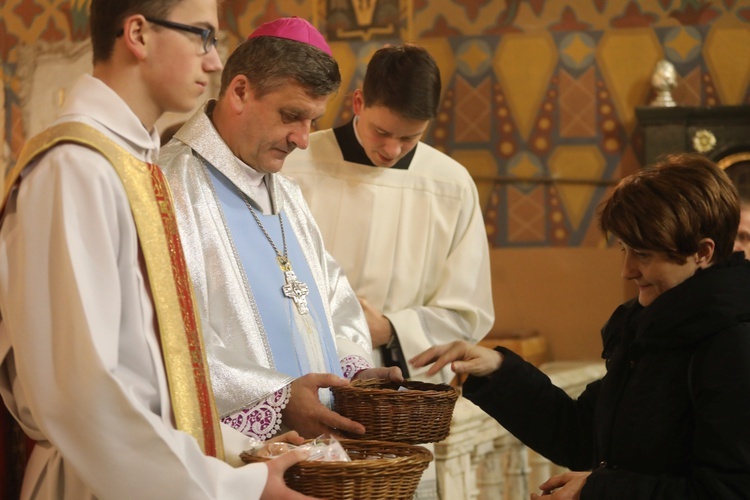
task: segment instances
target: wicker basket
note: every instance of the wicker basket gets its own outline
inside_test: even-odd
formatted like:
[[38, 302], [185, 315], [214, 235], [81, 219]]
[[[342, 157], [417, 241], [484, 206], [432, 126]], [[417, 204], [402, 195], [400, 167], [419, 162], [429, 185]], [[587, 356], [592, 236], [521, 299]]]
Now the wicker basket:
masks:
[[[433, 457], [430, 451], [420, 446], [409, 445], [402, 443], [342, 439], [340, 442], [351, 458], [352, 462], [301, 462], [289, 468], [285, 475], [285, 481], [289, 487], [301, 493], [319, 498], [335, 500], [374, 500], [379, 499], [408, 500], [412, 499], [422, 475]], [[241, 458], [245, 463], [254, 463], [269, 460], [242, 453]]]
[[[399, 442], [411, 444], [429, 443], [442, 441], [448, 436], [454, 407], [459, 394], [455, 388], [445, 384], [434, 384], [412, 381], [398, 383], [377, 379], [356, 380], [347, 386], [332, 388], [334, 399], [333, 410], [365, 426], [366, 430], [365, 435], [346, 435], [351, 438]], [[408, 391], [398, 391], [398, 387], [405, 387]]]

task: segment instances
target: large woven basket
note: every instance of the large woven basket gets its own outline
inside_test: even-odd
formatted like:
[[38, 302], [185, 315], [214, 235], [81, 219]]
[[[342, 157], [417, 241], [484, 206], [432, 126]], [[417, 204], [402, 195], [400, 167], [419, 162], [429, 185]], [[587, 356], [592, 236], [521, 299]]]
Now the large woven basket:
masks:
[[[398, 383], [377, 379], [355, 380], [347, 386], [332, 388], [334, 400], [333, 409], [340, 414], [364, 425], [366, 429], [365, 435], [346, 435], [351, 438], [399, 442], [413, 444], [438, 442], [444, 440], [449, 434], [453, 410], [459, 393], [455, 388], [445, 384], [434, 384], [412, 381]], [[398, 391], [399, 387], [405, 387], [407, 391]]]
[[[411, 500], [424, 471], [433, 457], [430, 451], [420, 446], [409, 445], [402, 443], [342, 439], [340, 442], [352, 460], [351, 462], [330, 462], [308, 461], [300, 462], [286, 470], [285, 481], [289, 487], [301, 493], [319, 498], [335, 500]], [[252, 463], [269, 460], [244, 453], [240, 456], [245, 463]]]

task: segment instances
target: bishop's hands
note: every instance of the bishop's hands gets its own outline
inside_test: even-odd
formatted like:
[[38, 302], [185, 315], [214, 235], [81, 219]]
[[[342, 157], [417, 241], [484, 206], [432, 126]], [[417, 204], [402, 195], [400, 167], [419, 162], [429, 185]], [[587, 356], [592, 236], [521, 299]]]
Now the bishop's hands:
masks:
[[296, 379], [292, 382], [290, 399], [282, 412], [282, 420], [287, 427], [296, 431], [305, 438], [314, 438], [323, 434], [331, 434], [340, 438], [339, 430], [361, 435], [366, 431], [364, 426], [331, 410], [321, 403], [318, 394], [318, 389], [344, 386], [349, 384], [349, 380], [332, 374], [318, 373], [310, 373]]
[[395, 333], [393, 326], [388, 318], [383, 315], [381, 311], [374, 307], [363, 297], [357, 297], [364, 312], [371, 336], [371, 340], [373, 349], [377, 348], [388, 343]]
[[499, 369], [503, 359], [502, 353], [461, 340], [447, 344], [434, 346], [409, 360], [409, 364], [417, 368], [423, 367], [429, 364], [433, 364], [425, 375], [430, 376], [436, 374], [445, 366], [450, 364], [453, 372], [457, 374], [467, 374], [480, 377], [490, 375]]
[[381, 379], [388, 380], [392, 382], [402, 383], [404, 380], [402, 372], [400, 368], [395, 366], [390, 367], [381, 367], [364, 369], [355, 374], [352, 380]]

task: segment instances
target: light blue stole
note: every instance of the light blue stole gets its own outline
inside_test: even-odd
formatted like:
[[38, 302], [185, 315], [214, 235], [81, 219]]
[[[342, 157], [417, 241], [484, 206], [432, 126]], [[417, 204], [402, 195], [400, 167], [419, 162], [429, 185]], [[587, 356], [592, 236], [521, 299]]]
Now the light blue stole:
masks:
[[[251, 292], [255, 301], [271, 348], [276, 370], [292, 377], [298, 377], [311, 372], [309, 357], [302, 336], [311, 333], [299, 331], [299, 322], [295, 320], [296, 306], [293, 300], [284, 296], [281, 288], [285, 283], [284, 275], [277, 261], [276, 253], [252, 216], [235, 185], [213, 166], [207, 165], [210, 176], [217, 195], [234, 244], [245, 272]], [[292, 225], [283, 210], [281, 215], [283, 219], [288, 256], [298, 280], [308, 285], [309, 292], [306, 297], [309, 310], [308, 324], [317, 331], [313, 333], [320, 344], [327, 372], [342, 376], [335, 341], [329, 328], [320, 294]], [[279, 251], [283, 253], [283, 242], [278, 215], [265, 215], [255, 206], [258, 217]]]

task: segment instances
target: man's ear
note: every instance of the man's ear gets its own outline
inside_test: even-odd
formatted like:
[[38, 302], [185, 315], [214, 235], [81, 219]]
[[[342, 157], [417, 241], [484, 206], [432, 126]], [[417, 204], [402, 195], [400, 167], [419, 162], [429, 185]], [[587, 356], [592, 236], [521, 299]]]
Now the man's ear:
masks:
[[229, 84], [226, 91], [226, 97], [229, 99], [232, 109], [237, 112], [241, 112], [247, 101], [253, 97], [253, 91], [250, 83], [246, 75], [238, 74], [232, 80]]
[[695, 255], [695, 261], [698, 266], [702, 268], [708, 267], [712, 264], [712, 260], [714, 255], [715, 247], [715, 242], [710, 238], [702, 238], [699, 243], [699, 247], [698, 251]]
[[361, 89], [356, 89], [353, 94], [352, 101], [353, 111], [355, 115], [359, 116], [360, 113], [365, 106], [363, 93]]
[[126, 18], [123, 25], [123, 33], [122, 37], [126, 47], [138, 60], [143, 59], [147, 56], [146, 46], [147, 36], [145, 28], [147, 22], [144, 16], [140, 14], [136, 14]]

